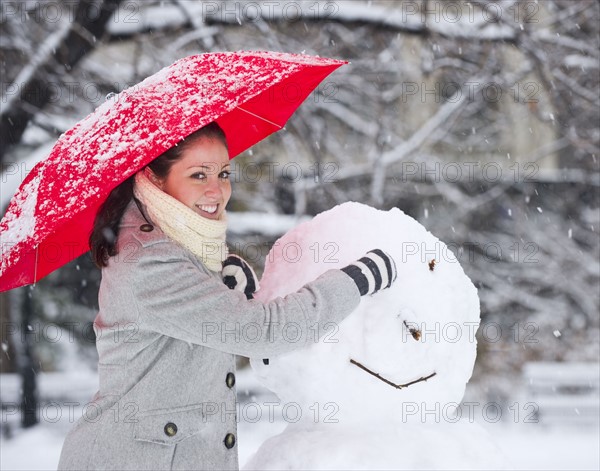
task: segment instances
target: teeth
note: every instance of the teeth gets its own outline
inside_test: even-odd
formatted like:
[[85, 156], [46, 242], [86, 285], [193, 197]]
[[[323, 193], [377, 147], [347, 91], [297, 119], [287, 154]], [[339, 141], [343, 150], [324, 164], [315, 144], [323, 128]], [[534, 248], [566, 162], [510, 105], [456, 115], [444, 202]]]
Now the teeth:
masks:
[[199, 205], [198, 207], [203, 211], [208, 213], [211, 214], [215, 213], [217, 209], [217, 205]]

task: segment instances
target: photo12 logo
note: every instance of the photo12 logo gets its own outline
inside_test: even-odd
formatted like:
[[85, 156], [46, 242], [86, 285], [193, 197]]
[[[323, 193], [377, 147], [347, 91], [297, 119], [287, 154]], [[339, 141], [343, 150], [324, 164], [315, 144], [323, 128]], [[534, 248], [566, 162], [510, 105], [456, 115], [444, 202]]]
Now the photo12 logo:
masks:
[[401, 17], [403, 23], [418, 22], [422, 24], [433, 23], [437, 24], [448, 23], [454, 24], [458, 23], [469, 24], [497, 24], [502, 22], [519, 24], [539, 22], [540, 2], [536, 0], [522, 1], [511, 0], [499, 2], [476, 0], [462, 0], [458, 1], [446, 0], [430, 0], [425, 2], [415, 1], [407, 1], [399, 2], [399, 6]]
[[303, 19], [317, 21], [326, 21], [335, 17], [340, 10], [339, 4], [334, 1], [272, 1], [230, 1], [226, 2], [206, 1], [201, 1], [201, 15], [204, 21], [217, 21], [223, 23], [241, 24], [248, 23], [257, 23], [263, 21], [281, 21], [289, 23], [299, 22]]
[[513, 162], [507, 165], [501, 165], [497, 162], [463, 161], [436, 162], [414, 161], [402, 161], [400, 165], [400, 175], [394, 179], [398, 182], [403, 183], [414, 181], [424, 182], [429, 181], [437, 183], [444, 182], [450, 183], [467, 182], [484, 182], [488, 183], [507, 182], [534, 182], [539, 172], [539, 164], [535, 162]]
[[432, 403], [407, 401], [402, 404], [401, 415], [403, 423], [415, 422], [428, 423], [456, 423], [460, 421], [475, 422], [497, 423], [501, 421], [511, 421], [515, 423], [533, 424], [539, 422], [539, 405], [534, 402], [519, 403], [515, 401], [505, 408], [497, 402], [478, 402], [474, 401], [458, 403], [454, 402], [441, 403], [437, 402]]

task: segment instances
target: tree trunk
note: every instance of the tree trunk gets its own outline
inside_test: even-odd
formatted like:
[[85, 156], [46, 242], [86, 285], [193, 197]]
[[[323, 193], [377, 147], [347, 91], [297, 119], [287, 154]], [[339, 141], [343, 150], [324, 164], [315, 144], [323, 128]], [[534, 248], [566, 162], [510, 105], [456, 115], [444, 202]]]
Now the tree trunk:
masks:
[[25, 428], [38, 424], [38, 418], [36, 413], [38, 406], [37, 383], [34, 356], [34, 349], [35, 329], [31, 328], [33, 313], [33, 305], [29, 291], [31, 288], [25, 287], [20, 290], [22, 298], [21, 309], [21, 329], [23, 341], [22, 362], [20, 366], [20, 372], [22, 380], [22, 390], [23, 392], [21, 405], [22, 417], [22, 426]]

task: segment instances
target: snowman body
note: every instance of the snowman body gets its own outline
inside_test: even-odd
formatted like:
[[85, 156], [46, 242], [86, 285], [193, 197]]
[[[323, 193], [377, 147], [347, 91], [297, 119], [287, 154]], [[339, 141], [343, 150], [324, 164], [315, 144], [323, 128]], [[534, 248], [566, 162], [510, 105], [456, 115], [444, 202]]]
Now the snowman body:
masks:
[[382, 249], [395, 260], [398, 276], [391, 288], [363, 298], [356, 310], [341, 323], [318, 326], [309, 338], [316, 339], [290, 353], [269, 359], [268, 365], [261, 359], [251, 359], [251, 365], [261, 382], [278, 395], [283, 404], [294, 404], [294, 410], [300, 410], [282, 433], [265, 441], [244, 469], [506, 469], [505, 461], [479, 426], [461, 417], [460, 404], [477, 355], [475, 335], [480, 319], [477, 291], [448, 247], [416, 221], [398, 209], [382, 211], [357, 203], [344, 203], [293, 229], [275, 243], [267, 259], [257, 298], [267, 301], [295, 291], [329, 269], [344, 267], [372, 249]]

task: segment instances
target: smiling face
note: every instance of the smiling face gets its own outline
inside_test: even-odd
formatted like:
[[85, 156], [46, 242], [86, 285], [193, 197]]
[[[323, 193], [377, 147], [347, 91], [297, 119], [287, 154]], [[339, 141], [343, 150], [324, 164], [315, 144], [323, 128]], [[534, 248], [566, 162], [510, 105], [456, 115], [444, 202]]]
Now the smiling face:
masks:
[[151, 180], [162, 190], [205, 218], [216, 220], [221, 219], [232, 192], [230, 181], [230, 163], [228, 151], [224, 144], [217, 139], [211, 138], [202, 138], [187, 146], [179, 158], [171, 167], [165, 179], [157, 177], [152, 173], [150, 174]]

